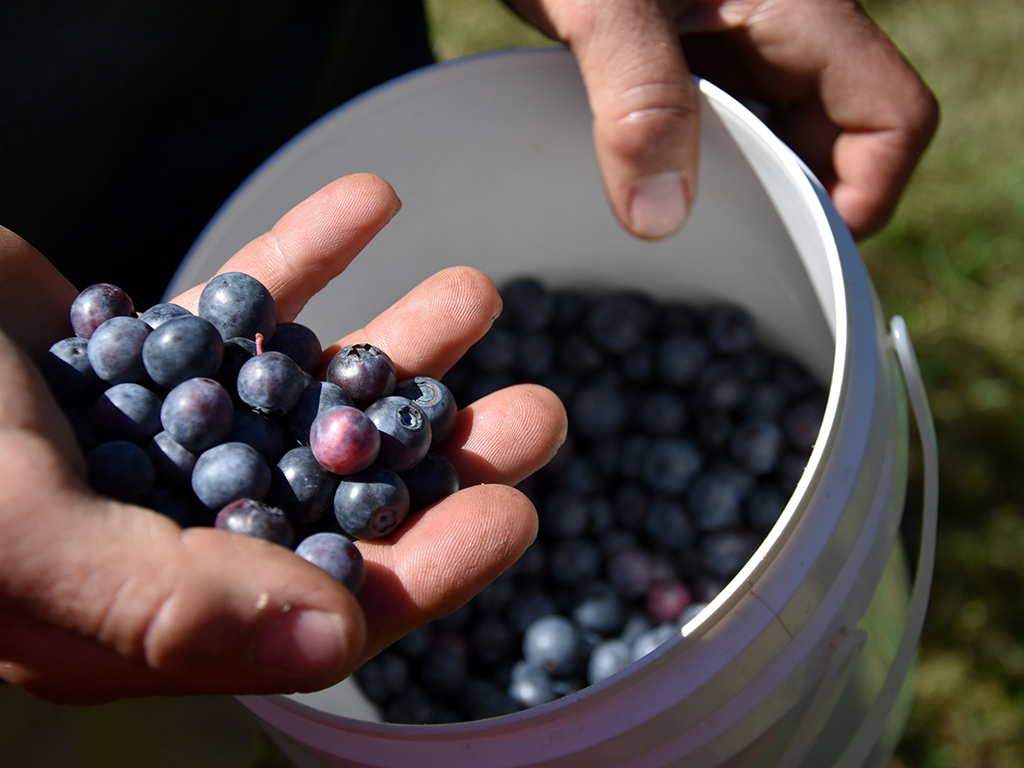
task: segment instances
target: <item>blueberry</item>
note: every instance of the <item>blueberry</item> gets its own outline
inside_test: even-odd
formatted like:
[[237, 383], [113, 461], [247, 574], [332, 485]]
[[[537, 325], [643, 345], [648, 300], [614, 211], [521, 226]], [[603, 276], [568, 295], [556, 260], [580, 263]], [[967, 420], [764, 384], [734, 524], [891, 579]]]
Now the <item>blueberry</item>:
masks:
[[556, 364], [566, 371], [576, 375], [582, 375], [594, 373], [600, 370], [605, 363], [604, 356], [600, 348], [583, 333], [569, 333], [558, 342], [556, 353]]
[[98, 377], [93, 369], [88, 356], [88, 340], [84, 338], [70, 337], [54, 343], [40, 362], [40, 369], [51, 391], [61, 406], [66, 410], [77, 407], [91, 407], [106, 384]]
[[459, 634], [443, 633], [434, 638], [426, 652], [416, 665], [415, 670], [417, 682], [434, 696], [446, 700], [452, 699], [462, 694], [470, 678], [471, 672], [469, 651], [465, 642]]
[[671, 497], [657, 497], [651, 502], [645, 524], [645, 531], [652, 548], [656, 550], [668, 550], [680, 552], [691, 546], [696, 538], [694, 527], [682, 503]]
[[585, 585], [575, 599], [575, 604], [571, 613], [572, 620], [582, 629], [606, 637], [613, 635], [620, 631], [625, 620], [625, 606], [621, 596], [607, 583], [598, 581]]
[[171, 488], [190, 487], [191, 474], [197, 459], [197, 454], [185, 448], [179, 443], [165, 430], [155, 435], [147, 446], [146, 451], [152, 461], [158, 482], [164, 487]]
[[568, 539], [580, 536], [589, 528], [591, 521], [591, 508], [586, 499], [571, 491], [561, 491], [552, 494], [545, 499], [539, 515], [540, 529], [550, 536], [559, 539]]
[[307, 382], [295, 406], [286, 416], [285, 421], [289, 432], [299, 443], [308, 445], [311, 427], [314, 420], [321, 412], [332, 407], [343, 406], [354, 407], [353, 401], [344, 390], [334, 384], [313, 380]]
[[320, 532], [304, 538], [295, 548], [296, 554], [325, 571], [356, 595], [361, 592], [365, 578], [365, 564], [361, 553], [351, 540], [342, 535], [328, 532]]
[[660, 580], [654, 583], [645, 599], [645, 606], [649, 616], [657, 624], [676, 622], [684, 611], [693, 601], [693, 597], [690, 591], [681, 581], [674, 580]]
[[146, 369], [143, 362], [143, 347], [151, 331], [148, 325], [135, 317], [115, 316], [106, 321], [95, 329], [89, 339], [87, 353], [91, 367], [99, 378], [111, 384], [127, 382], [142, 382], [146, 380]]
[[700, 375], [697, 385], [697, 397], [701, 407], [714, 409], [730, 413], [738, 409], [745, 403], [749, 390], [749, 383], [743, 373], [741, 366], [732, 359], [718, 359], [707, 365]]
[[110, 387], [97, 399], [94, 407], [100, 432], [108, 440], [128, 440], [144, 447], [162, 428], [160, 419], [161, 399], [150, 390], [138, 383], [127, 382]]
[[483, 619], [475, 623], [470, 632], [469, 641], [473, 657], [478, 664], [493, 666], [506, 662], [514, 662], [514, 656], [518, 650], [518, 642], [512, 631], [502, 619], [496, 616], [491, 616]]
[[677, 495], [685, 491], [701, 467], [702, 461], [701, 455], [693, 442], [686, 438], [677, 437], [673, 438], [658, 438], [652, 442], [644, 457], [642, 469], [642, 475], [648, 486], [656, 492], [671, 495]]
[[715, 533], [705, 537], [701, 545], [701, 550], [705, 566], [712, 575], [724, 578], [731, 578], [737, 574], [753, 555], [759, 545], [760, 541], [747, 532], [734, 530]]
[[620, 390], [613, 383], [605, 381], [596, 381], [584, 385], [576, 392], [568, 406], [570, 422], [578, 434], [588, 438], [593, 438], [617, 434], [628, 418], [627, 407]]
[[170, 319], [160, 325], [150, 333], [143, 348], [142, 353], [146, 371], [153, 381], [169, 390], [186, 379], [198, 377], [211, 378], [216, 376], [223, 360], [224, 344], [215, 327], [202, 317], [187, 315]]
[[539, 590], [531, 590], [524, 593], [514, 594], [505, 609], [505, 617], [509, 625], [517, 634], [522, 635], [533, 621], [541, 617], [555, 612], [555, 604], [547, 594]]
[[716, 352], [728, 355], [741, 355], [752, 350], [756, 340], [756, 330], [754, 321], [750, 314], [742, 308], [734, 305], [725, 304], [713, 308], [708, 312], [707, 336]]
[[519, 375], [534, 381], [552, 372], [555, 356], [555, 346], [550, 336], [540, 333], [527, 333], [519, 336], [516, 346], [518, 355], [515, 368]]
[[785, 414], [784, 421], [786, 434], [789, 439], [791, 445], [799, 451], [809, 452], [813, 447], [820, 431], [825, 409], [824, 399], [820, 397], [811, 397], [797, 403]]
[[198, 303], [198, 315], [214, 324], [223, 341], [237, 336], [254, 340], [257, 334], [262, 334], [265, 344], [272, 339], [277, 325], [277, 309], [271, 293], [256, 279], [241, 272], [228, 272], [216, 276], [209, 281], [202, 291]]
[[754, 530], [767, 533], [774, 525], [786, 506], [787, 498], [776, 486], [764, 484], [754, 489], [746, 498], [744, 516], [748, 523]]
[[165, 322], [176, 317], [187, 316], [193, 314], [187, 309], [177, 304], [171, 303], [159, 303], [149, 308], [138, 317], [153, 329]]
[[666, 335], [659, 344], [656, 361], [659, 375], [664, 384], [675, 387], [687, 387], [695, 382], [711, 356], [711, 348], [705, 339], [683, 332]]
[[458, 410], [454, 397], [448, 387], [438, 380], [424, 376], [417, 376], [397, 383], [394, 394], [410, 400], [424, 412], [430, 422], [431, 444], [436, 445], [444, 440], [451, 432], [454, 427]]
[[622, 354], [634, 348], [645, 338], [655, 316], [653, 302], [646, 296], [634, 293], [614, 293], [601, 298], [595, 303], [586, 320], [587, 329], [592, 339], [611, 353]]
[[510, 371], [516, 366], [519, 354], [518, 338], [514, 332], [495, 326], [471, 347], [467, 354], [469, 358], [480, 371], [487, 373], [497, 373]]
[[675, 392], [668, 390], [657, 390], [648, 393], [642, 397], [637, 418], [642, 429], [652, 435], [677, 435], [682, 433], [687, 423], [688, 410], [685, 400]]
[[334, 496], [341, 478], [326, 469], [316, 459], [308, 446], [301, 446], [292, 449], [283, 455], [271, 472], [272, 480], [267, 500], [282, 509], [292, 522], [298, 525], [307, 524], [317, 520], [332, 508]]
[[319, 372], [322, 360], [322, 346], [315, 332], [307, 326], [294, 322], [277, 323], [276, 331], [266, 346], [267, 350], [284, 354], [294, 361], [300, 369], [314, 376]]
[[526, 662], [521, 660], [514, 665], [511, 671], [511, 678], [508, 689], [509, 696], [522, 706], [528, 708], [538, 706], [555, 700], [556, 696], [552, 688], [550, 676], [543, 667]]
[[388, 355], [378, 348], [369, 344], [355, 344], [344, 347], [335, 354], [329, 364], [326, 375], [327, 380], [343, 389], [353, 400], [357, 407], [363, 408], [378, 399], [392, 394], [397, 383], [395, 364]]
[[402, 472], [412, 468], [422, 460], [431, 446], [431, 429], [430, 422], [423, 410], [414, 402], [402, 396], [389, 396], [377, 400], [366, 408], [364, 413], [377, 428], [380, 434], [380, 442], [376, 462], [381, 465], [396, 472]]
[[107, 283], [99, 283], [90, 286], [79, 293], [72, 303], [70, 310], [70, 318], [72, 329], [77, 337], [89, 339], [97, 328], [112, 317], [134, 317], [134, 308], [132, 300], [120, 287]]
[[379, 431], [365, 413], [354, 407], [340, 406], [324, 410], [312, 422], [309, 437], [309, 445], [314, 455], [323, 466], [335, 474], [348, 475], [364, 470], [376, 459], [381, 443]]
[[199, 500], [210, 510], [219, 510], [233, 501], [245, 498], [261, 500], [269, 490], [271, 478], [269, 466], [257, 451], [244, 443], [230, 442], [217, 445], [200, 454], [193, 470], [191, 480], [192, 487]]
[[87, 475], [90, 486], [102, 494], [127, 503], [143, 503], [155, 487], [155, 475], [152, 463], [145, 451], [135, 443], [120, 440], [102, 443], [90, 450], [86, 457]]
[[463, 711], [470, 720], [481, 720], [510, 714], [519, 711], [519, 706], [503, 689], [488, 681], [474, 678], [467, 683], [465, 695], [463, 701]]
[[646, 656], [680, 634], [677, 628], [673, 624], [665, 623], [658, 625], [636, 637], [630, 648], [631, 661], [636, 661]]
[[161, 407], [160, 416], [163, 427], [174, 440], [189, 451], [201, 452], [225, 439], [232, 427], [233, 405], [227, 391], [215, 380], [207, 378], [191, 378], [175, 386], [166, 396]]
[[399, 474], [408, 489], [410, 496], [410, 511], [419, 511], [458, 491], [460, 486], [459, 476], [455, 468], [447, 458], [435, 452], [428, 452], [420, 462], [413, 467]]
[[594, 684], [614, 675], [626, 668], [632, 661], [630, 645], [619, 639], [606, 639], [593, 648], [588, 659], [587, 678], [588, 684]]
[[239, 534], [262, 539], [291, 548], [294, 540], [294, 531], [289, 521], [282, 511], [268, 504], [248, 498], [242, 498], [226, 504], [217, 514], [214, 527]]
[[214, 377], [222, 384], [236, 402], [240, 403], [237, 390], [237, 384], [238, 374], [242, 366], [246, 362], [257, 353], [255, 341], [238, 337], [234, 337], [223, 342], [222, 361]]
[[599, 548], [594, 542], [587, 539], [568, 539], [559, 542], [551, 549], [549, 563], [549, 573], [554, 582], [560, 585], [572, 587], [588, 583], [598, 576], [601, 566], [601, 556]]
[[542, 330], [550, 324], [555, 314], [556, 300], [549, 290], [538, 280], [528, 277], [522, 277], [509, 282], [500, 290], [503, 306], [502, 319], [515, 329], [527, 332], [534, 332]]
[[241, 367], [238, 374], [237, 387], [239, 399], [250, 407], [271, 415], [279, 416], [287, 413], [296, 405], [305, 387], [305, 380], [301, 368], [288, 356], [279, 352], [267, 351], [249, 358]]
[[404, 483], [395, 472], [375, 465], [363, 471], [342, 478], [334, 497], [334, 510], [338, 523], [346, 534], [356, 539], [379, 539], [392, 533], [407, 517], [409, 509], [409, 495]]
[[623, 597], [630, 598], [639, 598], [647, 593], [654, 579], [654, 566], [652, 556], [647, 552], [637, 546], [623, 548], [611, 555], [606, 566], [608, 580]]
[[700, 475], [693, 483], [687, 494], [687, 501], [697, 527], [703, 531], [715, 531], [735, 526], [741, 522], [741, 511], [743, 498], [749, 486], [749, 477], [721, 467], [716, 467]]
[[580, 652], [581, 643], [577, 629], [569, 619], [563, 616], [554, 614], [536, 619], [525, 631], [522, 643], [522, 650], [525, 661], [543, 669], [551, 675], [564, 677], [574, 674], [581, 666]]
[[410, 675], [408, 663], [397, 652], [385, 650], [362, 664], [355, 672], [354, 676], [362, 691], [372, 702], [384, 707], [407, 686]]
[[245, 443], [256, 449], [270, 465], [276, 464], [292, 443], [286, 439], [279, 422], [263, 413], [244, 408], [235, 408], [231, 428], [225, 440]]
[[754, 474], [761, 475], [766, 474], [774, 470], [784, 450], [785, 438], [782, 428], [775, 422], [762, 419], [751, 419], [740, 424], [733, 433], [730, 443], [730, 451], [733, 458], [744, 468]]

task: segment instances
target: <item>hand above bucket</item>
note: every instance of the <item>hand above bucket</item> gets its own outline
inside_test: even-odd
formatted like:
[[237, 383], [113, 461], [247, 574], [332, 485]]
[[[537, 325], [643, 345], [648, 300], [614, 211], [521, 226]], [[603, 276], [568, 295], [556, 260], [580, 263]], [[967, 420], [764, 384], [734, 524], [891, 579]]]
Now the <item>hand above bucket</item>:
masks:
[[759, 100], [771, 110], [770, 125], [800, 155], [828, 189], [841, 216], [857, 239], [873, 233], [888, 220], [913, 170], [936, 128], [938, 108], [930, 91], [893, 43], [855, 3], [847, 0], [672, 0], [619, 0], [597, 4], [583, 0], [507, 0], [510, 5], [548, 35], [567, 44], [578, 58], [593, 112], [596, 149], [612, 208], [623, 226], [642, 238], [659, 238], [673, 233], [684, 223], [698, 193], [699, 100], [689, 72], [705, 77], [738, 97]]
[[[389, 539], [360, 545], [367, 562], [366, 582], [359, 601], [329, 575], [281, 546], [211, 528], [182, 528], [161, 514], [101, 497], [86, 486], [83, 459], [69, 427], [32, 362], [68, 330], [67, 310], [77, 291], [34, 249], [8, 230], [0, 230], [0, 461], [4, 475], [0, 495], [0, 676], [44, 698], [71, 703], [94, 703], [133, 695], [270, 693], [320, 689], [336, 682], [410, 629], [460, 607], [516, 559], [535, 537], [537, 517], [528, 499], [509, 487], [547, 462], [564, 437], [566, 426], [563, 407], [549, 391], [533, 386], [511, 387], [464, 408], [446, 450], [462, 477], [463, 489], [414, 518]], [[355, 174], [332, 183], [286, 214], [271, 231], [242, 249], [223, 269], [250, 273], [271, 289], [283, 320], [291, 320], [311, 296], [328, 284], [401, 207], [391, 187], [378, 177]], [[428, 279], [364, 328], [340, 341], [370, 342], [389, 352], [400, 372], [440, 376], [485, 332], [501, 308], [491, 280], [475, 270], [455, 267]], [[197, 290], [176, 300], [194, 309]]]

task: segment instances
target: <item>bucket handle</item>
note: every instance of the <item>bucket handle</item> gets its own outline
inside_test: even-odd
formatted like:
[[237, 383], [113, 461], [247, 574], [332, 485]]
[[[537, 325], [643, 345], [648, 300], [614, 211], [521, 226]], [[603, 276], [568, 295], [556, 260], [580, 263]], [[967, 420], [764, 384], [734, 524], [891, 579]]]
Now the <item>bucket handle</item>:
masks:
[[[895, 316], [891, 319], [888, 346], [895, 351], [903, 375], [922, 446], [923, 474], [923, 506], [920, 548], [904, 632], [885, 680], [874, 703], [854, 735], [832, 768], [861, 768], [874, 748], [916, 659], [929, 598], [934, 566], [938, 510], [938, 454], [935, 430], [916, 356], [903, 317]], [[854, 661], [862, 650], [866, 637], [864, 631], [843, 628], [837, 632], [807, 716], [778, 764], [779, 768], [793, 768], [803, 760], [813, 739], [831, 713], [850, 676]]]
[[918, 362], [904, 319], [897, 315], [891, 319], [889, 341], [897, 356], [904, 378], [922, 446], [923, 482], [922, 531], [912, 594], [909, 602], [907, 620], [901, 640], [885, 681], [869, 713], [833, 768], [860, 768], [869, 756], [881, 733], [916, 659], [932, 584], [937, 534], [939, 480], [937, 437]]

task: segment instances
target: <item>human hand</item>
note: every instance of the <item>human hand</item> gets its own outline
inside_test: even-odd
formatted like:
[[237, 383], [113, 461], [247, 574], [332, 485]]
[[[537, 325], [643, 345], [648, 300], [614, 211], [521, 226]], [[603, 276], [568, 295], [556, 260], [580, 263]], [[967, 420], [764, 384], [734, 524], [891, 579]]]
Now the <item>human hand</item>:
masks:
[[773, 111], [771, 126], [799, 154], [827, 188], [840, 215], [857, 239], [875, 232], [889, 219], [909, 178], [935, 130], [939, 111], [933, 95], [895, 46], [853, 0], [620, 0], [595, 4], [584, 0], [507, 0], [511, 6], [546, 33], [570, 46], [579, 61], [593, 112], [596, 151], [612, 208], [622, 224], [639, 237], [667, 236], [683, 224], [696, 196], [700, 101], [688, 75], [691, 70], [738, 96], [760, 100]]
[[[316, 690], [342, 679], [366, 659], [414, 627], [458, 608], [516, 559], [535, 537], [536, 514], [528, 500], [509, 486], [545, 464], [565, 436], [565, 413], [554, 394], [534, 386], [511, 387], [464, 408], [444, 450], [462, 474], [463, 489], [410, 520], [389, 539], [359, 545], [367, 562], [366, 584], [358, 600], [329, 575], [280, 546], [211, 528], [182, 528], [156, 512], [103, 498], [86, 487], [83, 459], [68, 425], [30, 359], [66, 333], [68, 307], [76, 292], [39, 254], [13, 234], [0, 230], [0, 466], [5, 476], [0, 497], [0, 676], [42, 697], [68, 703], [95, 703], [127, 696], [177, 694], [252, 694]], [[292, 320], [312, 294], [326, 285], [391, 218], [400, 206], [391, 187], [377, 177], [355, 174], [332, 183], [289, 212], [268, 233], [242, 249], [223, 269], [252, 273], [275, 295], [281, 321]], [[486, 330], [501, 307], [494, 285], [477, 270], [456, 267], [430, 278], [364, 328], [338, 342], [365, 341], [383, 348], [396, 362], [400, 376], [414, 372], [440, 377]], [[176, 300], [194, 310], [198, 288]]]

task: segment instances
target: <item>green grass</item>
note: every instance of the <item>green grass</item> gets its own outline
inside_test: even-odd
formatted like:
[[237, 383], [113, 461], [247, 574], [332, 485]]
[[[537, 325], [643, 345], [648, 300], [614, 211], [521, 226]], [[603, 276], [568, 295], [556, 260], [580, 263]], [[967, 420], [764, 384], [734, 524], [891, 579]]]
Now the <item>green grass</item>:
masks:
[[[1024, 91], [1024, 0], [868, 0], [863, 4], [922, 74], [942, 104], [942, 123], [889, 226], [860, 247], [887, 313], [906, 317], [920, 360], [939, 434], [941, 470], [940, 533], [932, 601], [923, 640], [912, 717], [893, 766], [912, 768], [1018, 768], [1024, 764], [1024, 489]], [[489, 49], [542, 43], [542, 39], [495, 0], [427, 0], [437, 56], [445, 59]]]

